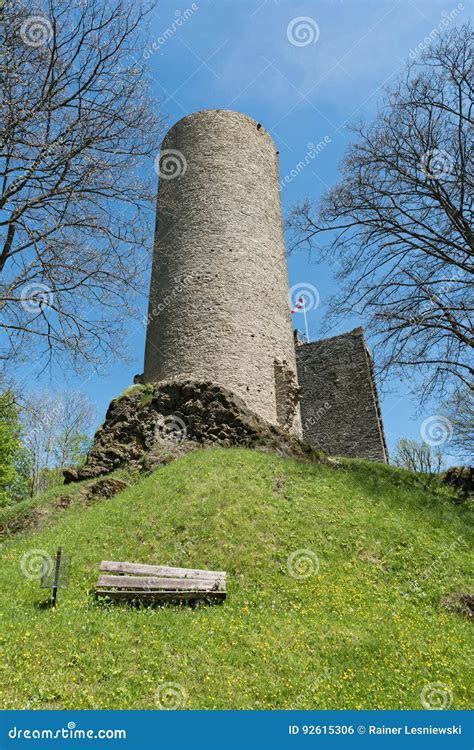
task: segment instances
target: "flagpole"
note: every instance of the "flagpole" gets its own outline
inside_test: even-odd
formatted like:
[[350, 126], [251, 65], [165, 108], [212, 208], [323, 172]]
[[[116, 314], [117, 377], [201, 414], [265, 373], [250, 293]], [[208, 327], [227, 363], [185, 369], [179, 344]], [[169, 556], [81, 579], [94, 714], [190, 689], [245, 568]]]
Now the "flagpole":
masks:
[[309, 343], [309, 339], [308, 326], [306, 312], [306, 301], [304, 295], [303, 298], [303, 311], [305, 324], [305, 328], [307, 343]]

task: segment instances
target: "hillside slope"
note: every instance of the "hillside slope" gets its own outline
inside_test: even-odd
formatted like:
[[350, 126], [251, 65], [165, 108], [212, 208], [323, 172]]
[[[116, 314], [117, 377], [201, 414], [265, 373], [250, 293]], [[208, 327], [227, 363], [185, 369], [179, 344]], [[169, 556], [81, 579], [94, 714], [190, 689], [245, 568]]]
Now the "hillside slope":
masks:
[[[88, 507], [72, 506], [45, 528], [8, 539], [0, 550], [0, 704], [2, 708], [156, 708], [164, 705], [189, 708], [369, 708], [418, 709], [434, 683], [442, 683], [443, 702], [459, 709], [468, 708], [467, 649], [472, 626], [468, 619], [446, 609], [441, 602], [446, 595], [468, 590], [469, 552], [467, 510], [422, 488], [414, 475], [390, 467], [349, 461], [338, 467], [305, 463], [251, 450], [223, 448], [197, 451], [164, 467], [113, 498]], [[97, 604], [91, 594], [101, 558], [227, 570], [229, 597], [222, 606], [143, 608]], [[33, 549], [53, 553], [60, 544], [71, 559], [69, 587], [60, 593], [57, 611], [41, 606], [48, 594], [21, 572]]]

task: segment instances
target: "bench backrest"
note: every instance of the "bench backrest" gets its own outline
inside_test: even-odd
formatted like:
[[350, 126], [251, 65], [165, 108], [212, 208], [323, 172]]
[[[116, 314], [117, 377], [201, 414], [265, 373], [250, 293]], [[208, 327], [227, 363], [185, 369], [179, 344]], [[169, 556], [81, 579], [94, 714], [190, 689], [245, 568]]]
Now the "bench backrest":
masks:
[[175, 592], [187, 592], [189, 596], [194, 592], [203, 594], [212, 592], [226, 594], [226, 573], [222, 571], [213, 571], [162, 566], [124, 562], [102, 561], [100, 565], [100, 573], [96, 590], [99, 594], [113, 591], [117, 591], [142, 593], [163, 594]]

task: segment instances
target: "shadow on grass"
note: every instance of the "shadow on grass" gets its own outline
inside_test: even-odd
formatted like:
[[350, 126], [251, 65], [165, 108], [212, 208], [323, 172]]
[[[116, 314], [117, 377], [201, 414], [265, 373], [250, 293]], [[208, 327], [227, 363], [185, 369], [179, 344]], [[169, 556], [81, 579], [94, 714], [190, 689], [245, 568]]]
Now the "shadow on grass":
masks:
[[46, 600], [36, 601], [33, 605], [35, 609], [39, 611], [43, 611], [53, 609], [53, 602], [51, 598], [50, 598]]
[[197, 609], [223, 605], [225, 600], [197, 599], [198, 600], [183, 599], [179, 599], [168, 601], [162, 601], [150, 599], [134, 599], [119, 601], [104, 597], [102, 597], [94, 600], [94, 605], [100, 609], [108, 610], [114, 608], [139, 610], [146, 609], [178, 609], [182, 608], [189, 609]]

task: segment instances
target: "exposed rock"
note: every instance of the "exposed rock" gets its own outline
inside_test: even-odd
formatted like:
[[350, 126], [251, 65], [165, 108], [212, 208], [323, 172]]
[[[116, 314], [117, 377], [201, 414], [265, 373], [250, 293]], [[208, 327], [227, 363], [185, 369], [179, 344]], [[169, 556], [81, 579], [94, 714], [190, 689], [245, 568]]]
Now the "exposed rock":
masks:
[[64, 494], [66, 495], [61, 495], [57, 498], [56, 503], [56, 507], [63, 509], [67, 508], [74, 503], [75, 497], [74, 495], [70, 494]]
[[311, 449], [293, 436], [283, 432], [249, 410], [241, 398], [216, 384], [191, 381], [178, 382], [173, 381], [154, 385], [136, 385], [128, 389], [118, 398], [111, 402], [103, 425], [97, 432], [85, 466], [64, 471], [65, 483], [96, 477], [126, 466], [133, 468], [149, 470], [157, 465], [166, 463], [203, 444], [254, 446], [284, 455], [302, 457], [311, 454]]
[[60, 508], [65, 509], [74, 503], [82, 503], [87, 504], [100, 499], [108, 499], [129, 487], [128, 483], [120, 479], [109, 477], [96, 480], [92, 485], [81, 488], [78, 494], [65, 494], [58, 497], [56, 501], [56, 506]]
[[107, 499], [112, 497], [116, 494], [123, 491], [129, 487], [129, 484], [125, 481], [115, 478], [105, 478], [99, 480], [89, 487], [88, 490], [87, 496], [89, 500], [103, 499]]
[[449, 610], [458, 614], [460, 614], [470, 619], [474, 619], [474, 594], [461, 592], [463, 593], [452, 594], [447, 596], [442, 600], [442, 604]]
[[176, 459], [181, 457], [187, 453], [199, 447], [199, 443], [188, 440], [184, 440], [178, 443], [163, 440], [155, 444], [143, 457], [140, 463], [143, 470], [147, 472], [152, 471], [155, 467], [169, 463]]

